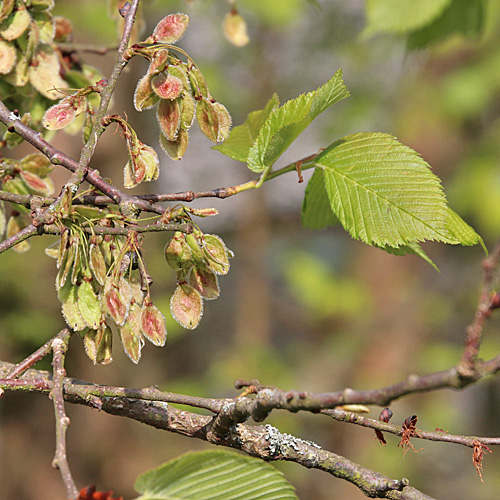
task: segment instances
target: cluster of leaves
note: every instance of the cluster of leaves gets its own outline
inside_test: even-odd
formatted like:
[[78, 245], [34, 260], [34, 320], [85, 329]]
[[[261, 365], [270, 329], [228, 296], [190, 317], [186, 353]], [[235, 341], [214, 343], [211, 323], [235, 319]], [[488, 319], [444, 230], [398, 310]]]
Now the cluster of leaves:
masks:
[[[302, 224], [312, 229], [341, 224], [354, 238], [397, 255], [413, 253], [433, 264], [417, 243], [424, 240], [434, 240], [452, 244], [473, 245], [482, 242], [481, 237], [448, 206], [439, 178], [432, 173], [429, 166], [417, 153], [388, 134], [378, 133], [358, 133], [339, 139], [316, 155], [294, 165], [298, 169], [316, 168], [307, 186], [302, 209]], [[214, 148], [231, 158], [247, 163], [248, 169], [261, 174], [261, 182], [271, 175], [273, 166], [278, 159], [314, 118], [330, 106], [349, 95], [339, 70], [330, 80], [317, 89], [291, 100], [280, 106], [278, 98], [275, 94], [263, 110], [251, 112], [244, 124], [233, 128], [227, 140]]]
[[67, 18], [51, 15], [55, 0], [3, 0], [0, 5], [0, 93], [6, 105], [11, 109], [18, 109], [23, 117], [23, 121], [35, 129], [39, 129], [42, 117], [51, 101], [57, 100], [59, 96], [57, 89], [78, 88], [91, 85], [100, 79], [96, 70], [80, 61], [74, 52], [64, 50], [60, 44], [71, 40], [73, 28], [71, 22]]
[[62, 305], [62, 312], [68, 326], [83, 337], [87, 355], [96, 363], [105, 364], [111, 362], [112, 334], [111, 326], [117, 330], [126, 353], [135, 364], [139, 361], [145, 338], [158, 346], [164, 346], [167, 332], [164, 315], [152, 304], [149, 291], [150, 279], [141, 256], [139, 235], [131, 229], [127, 235], [94, 235], [91, 228], [97, 224], [106, 227], [123, 227], [125, 222], [112, 213], [101, 209], [75, 206], [63, 216], [60, 240], [46, 250], [47, 254], [57, 259], [56, 289]]
[[130, 56], [137, 54], [146, 58], [151, 62], [147, 72], [139, 81], [135, 92], [134, 101], [135, 108], [140, 111], [157, 106], [157, 117], [160, 129], [160, 145], [172, 159], [178, 160], [182, 158], [188, 146], [188, 132], [194, 120], [195, 116], [203, 133], [215, 143], [224, 141], [228, 134], [231, 126], [231, 118], [226, 108], [212, 97], [205, 79], [201, 71], [189, 56], [187, 62], [183, 62], [173, 51], [185, 53], [173, 44], [184, 34], [189, 20], [188, 16], [183, 14], [168, 15], [159, 22], [152, 34], [146, 41], [133, 45], [130, 51]]
[[[9, 159], [6, 158], [0, 159], [0, 179], [2, 190], [15, 194], [31, 194], [43, 196], [49, 196], [54, 192], [54, 187], [51, 179], [49, 176], [54, 167], [44, 155], [35, 153], [28, 155], [21, 160]], [[0, 200], [0, 239], [5, 235], [11, 237], [25, 227], [30, 223], [29, 213], [28, 209], [21, 205], [13, 204], [9, 213], [4, 202]], [[27, 251], [30, 247], [30, 243], [26, 240], [12, 247], [14, 250], [21, 253]]]
[[[171, 299], [171, 312], [175, 319], [184, 327], [188, 329], [193, 329], [197, 327], [201, 319], [203, 311], [203, 300], [212, 300], [218, 298], [220, 293], [217, 275], [227, 275], [230, 266], [229, 259], [234, 255], [226, 246], [219, 236], [212, 234], [204, 234], [199, 228], [195, 228], [191, 234], [176, 232], [165, 248], [165, 256], [167, 263], [177, 272], [177, 287]], [[189, 210], [192, 214], [204, 216], [213, 215], [217, 212], [213, 209], [205, 209], [199, 210], [182, 207], [182, 211]]]

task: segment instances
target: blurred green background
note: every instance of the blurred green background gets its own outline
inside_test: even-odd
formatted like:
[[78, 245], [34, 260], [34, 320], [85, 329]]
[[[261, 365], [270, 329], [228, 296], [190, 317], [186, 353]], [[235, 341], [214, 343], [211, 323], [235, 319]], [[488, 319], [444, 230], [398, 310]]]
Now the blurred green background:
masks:
[[[295, 175], [272, 180], [259, 191], [247, 192], [227, 200], [200, 200], [195, 205], [219, 208], [221, 216], [200, 223], [204, 232], [217, 232], [235, 253], [230, 273], [220, 279], [221, 298], [205, 304], [204, 318], [196, 331], [185, 331], [170, 318], [169, 303], [176, 279], [162, 257], [168, 235], [152, 234], [145, 239], [144, 252], [149, 272], [154, 277], [153, 301], [167, 316], [169, 336], [163, 350], [147, 344], [138, 367], [131, 363], [116, 340], [112, 365], [94, 367], [85, 355], [80, 338], [72, 339], [67, 365], [68, 375], [98, 383], [132, 387], [155, 385], [169, 391], [208, 397], [234, 397], [239, 393], [232, 387], [235, 379], [254, 379], [286, 389], [328, 391], [377, 388], [398, 382], [411, 373], [426, 373], [451, 367], [460, 357], [466, 325], [472, 320], [482, 278], [480, 248], [461, 248], [428, 243], [423, 246], [442, 273], [415, 257], [396, 257], [354, 241], [339, 227], [313, 233], [300, 227], [300, 208], [305, 184], [298, 184]], [[251, 44], [237, 49], [225, 39], [220, 24], [230, 5], [224, 0], [196, 0], [188, 2], [157, 0], [143, 6], [148, 33], [165, 14], [182, 11], [190, 15], [190, 27], [180, 43], [205, 73], [214, 96], [228, 107], [236, 126], [277, 92], [282, 102], [319, 86], [340, 67], [352, 96], [324, 113], [280, 161], [280, 166], [317, 151], [342, 136], [359, 131], [389, 132], [419, 152], [443, 181], [451, 206], [481, 234], [490, 249], [500, 234], [500, 43], [500, 9], [497, 1], [485, 2], [482, 36], [469, 38], [455, 34], [422, 51], [406, 51], [406, 37], [388, 34], [367, 36], [365, 6], [363, 1], [243, 0], [237, 4], [248, 25]], [[472, 450], [449, 444], [414, 442], [422, 451], [403, 456], [396, 436], [387, 436], [387, 447], [381, 446], [371, 430], [330, 421], [326, 416], [274, 412], [266, 422], [394, 478], [409, 477], [411, 485], [438, 499], [472, 498], [479, 500], [495, 498], [500, 490], [499, 453], [485, 456], [483, 485], [472, 464]], [[68, 435], [69, 462], [79, 487], [92, 484], [132, 500], [135, 475], [187, 451], [212, 446], [82, 407], [67, 406], [71, 422]], [[7, 252], [0, 257], [0, 359], [19, 362], [64, 326], [54, 288], [55, 264], [42, 252], [55, 238], [36, 238], [28, 255]], [[50, 467], [54, 448], [53, 408], [47, 396], [7, 393], [0, 402], [0, 498], [23, 500], [65, 498], [59, 473]], [[500, 435], [500, 380], [493, 378], [465, 390], [410, 396], [391, 405], [395, 424], [416, 413], [419, 428], [480, 436]], [[194, 129], [187, 155], [177, 164], [163, 155], [160, 180], [136, 190], [161, 193], [231, 186], [254, 177], [244, 166], [210, 150], [210, 142]], [[58, 1], [55, 12], [73, 19], [76, 42], [116, 43], [116, 27], [109, 21], [105, 1]], [[294, 485], [301, 500], [365, 499], [355, 487], [322, 472], [306, 470], [295, 464], [276, 464]], [[135, 86], [148, 65], [133, 59], [120, 82], [111, 112], [127, 115], [143, 142], [156, 146], [158, 132], [154, 110], [136, 113], [131, 102]], [[107, 130], [91, 165], [120, 186], [126, 155], [120, 135]], [[487, 359], [500, 351], [499, 320], [493, 317], [486, 327], [482, 356]], [[81, 138], [58, 134], [54, 144], [78, 158]], [[109, 75], [114, 55], [84, 57]], [[63, 183], [67, 173], [57, 172], [56, 182]], [[370, 416], [377, 419], [380, 409], [373, 407]], [[48, 359], [38, 366], [48, 369]]]

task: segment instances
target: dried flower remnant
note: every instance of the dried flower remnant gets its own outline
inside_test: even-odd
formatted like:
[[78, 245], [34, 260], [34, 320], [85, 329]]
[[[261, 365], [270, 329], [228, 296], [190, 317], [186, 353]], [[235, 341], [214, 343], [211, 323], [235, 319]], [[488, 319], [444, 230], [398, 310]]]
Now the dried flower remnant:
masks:
[[476, 438], [473, 442], [473, 455], [472, 460], [481, 481], [484, 483], [482, 472], [482, 463], [484, 456], [484, 450], [488, 451], [488, 452], [492, 453], [492, 450], [487, 446], [478, 440]]
[[410, 448], [416, 453], [422, 450], [423, 448], [416, 450], [411, 442], [411, 438], [415, 436], [421, 437], [416, 427], [417, 420], [418, 416], [414, 415], [405, 419], [405, 420], [402, 426], [402, 433], [400, 442], [397, 447], [403, 447], [403, 458], [407, 452]]
[[[393, 415], [393, 412], [388, 408], [384, 408], [380, 414], [379, 416], [379, 420], [385, 422], [389, 422], [389, 421]], [[375, 430], [376, 435], [379, 440], [381, 444], [385, 445], [387, 444], [383, 434], [379, 429]]]
[[110, 490], [105, 492], [103, 491], [97, 491], [94, 485], [82, 488], [79, 493], [79, 496], [77, 500], [123, 500], [123, 497], [112, 497], [114, 491]]

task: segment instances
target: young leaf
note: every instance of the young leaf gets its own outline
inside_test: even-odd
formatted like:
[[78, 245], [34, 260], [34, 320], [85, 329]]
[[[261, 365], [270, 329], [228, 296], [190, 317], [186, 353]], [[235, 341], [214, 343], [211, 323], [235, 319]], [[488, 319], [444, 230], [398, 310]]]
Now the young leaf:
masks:
[[331, 209], [329, 200], [326, 192], [322, 169], [316, 168], [306, 187], [302, 208], [302, 224], [309, 229], [322, 229], [328, 226], [332, 226], [340, 224], [340, 222]]
[[[139, 476], [136, 480], [134, 487], [138, 493], [143, 494], [136, 500], [193, 500], [202, 498], [206, 500], [298, 500], [293, 487], [288, 482], [283, 475], [268, 463], [258, 459], [226, 451], [212, 450], [214, 451], [190, 452], [168, 462]], [[200, 491], [200, 484], [202, 480], [202, 497]]]
[[443, 12], [452, 0], [399, 0], [395, 2], [392, 0], [368, 0], [366, 8], [368, 23], [363, 34], [365, 36], [370, 36], [378, 32], [399, 33], [407, 33], [423, 27], [438, 18]]
[[318, 155], [314, 164], [322, 170], [331, 210], [351, 236], [371, 245], [397, 247], [424, 240], [434, 240], [455, 244], [473, 244], [480, 241], [479, 236], [461, 220], [450, 213], [439, 179], [432, 173], [427, 163], [414, 151], [400, 143], [394, 137], [380, 133], [359, 133], [340, 139]]
[[475, 38], [479, 37], [482, 31], [485, 26], [487, 6], [483, 0], [453, 0], [442, 14], [431, 23], [418, 30], [408, 34], [407, 43], [407, 48], [411, 50], [421, 49], [458, 33], [466, 37]]
[[255, 142], [249, 151], [247, 160], [248, 168], [255, 172], [262, 172], [270, 169], [275, 162], [294, 141], [307, 126], [322, 112], [330, 106], [349, 95], [342, 78], [342, 70], [338, 70], [330, 80], [316, 90], [302, 95], [287, 102], [279, 108], [272, 111], [263, 124]]
[[212, 149], [218, 150], [223, 154], [238, 161], [246, 162], [248, 156], [248, 152], [254, 143], [263, 124], [271, 112], [278, 108], [279, 104], [279, 99], [276, 93], [267, 103], [264, 109], [251, 112], [243, 124], [235, 127], [230, 132], [228, 137], [223, 144], [213, 146]]

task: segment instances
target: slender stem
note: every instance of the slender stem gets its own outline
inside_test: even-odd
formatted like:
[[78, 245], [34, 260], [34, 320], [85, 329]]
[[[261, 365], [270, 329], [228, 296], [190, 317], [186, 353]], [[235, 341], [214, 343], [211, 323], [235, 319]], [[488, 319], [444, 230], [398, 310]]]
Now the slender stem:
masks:
[[496, 244], [489, 257], [483, 260], [484, 277], [482, 290], [478, 305], [475, 312], [474, 319], [467, 329], [465, 343], [465, 348], [462, 357], [461, 362], [458, 367], [460, 373], [466, 376], [474, 372], [477, 361], [482, 340], [484, 325], [486, 321], [492, 314], [492, 290], [496, 272], [500, 263], [500, 239]]
[[106, 114], [118, 80], [127, 63], [124, 54], [128, 46], [139, 3], [139, 0], [133, 0], [130, 7], [125, 14], [125, 21], [123, 34], [118, 48], [116, 60], [110, 77], [105, 87], [100, 95], [101, 99], [99, 108], [95, 114], [93, 125], [90, 132], [88, 141], [82, 149], [78, 167], [73, 174], [67, 183], [78, 186], [82, 183], [86, 176], [88, 171], [88, 166], [93, 155], [98, 141], [105, 129], [101, 122]]
[[[331, 409], [329, 410], [321, 410], [321, 413], [329, 416], [337, 421], [350, 423], [373, 429], [379, 430], [399, 436], [402, 436], [402, 426], [368, 418], [356, 413], [339, 409]], [[486, 445], [500, 445], [500, 437], [481, 437], [458, 435], [449, 434], [444, 431], [426, 431], [418, 429], [418, 434], [414, 437], [426, 440], [444, 442], [462, 445], [473, 448], [477, 440]]]
[[8, 238], [0, 242], [0, 254], [14, 246], [19, 243], [35, 235], [40, 234], [40, 228], [35, 227], [32, 223], [30, 225], [22, 229], [22, 230]]
[[10, 378], [15, 379], [25, 372], [27, 370], [33, 366], [44, 357], [49, 354], [52, 350], [52, 345], [55, 339], [59, 338], [61, 339], [65, 338], [66, 334], [66, 329], [63, 329], [53, 338], [48, 341], [42, 346], [22, 361], [16, 364], [11, 371], [7, 374], [6, 378]]
[[66, 373], [64, 367], [65, 353], [67, 349], [70, 336], [69, 330], [65, 329], [64, 336], [57, 337], [52, 341], [53, 359], [53, 385], [51, 394], [54, 405], [54, 409], [56, 421], [56, 450], [54, 459], [52, 463], [53, 467], [59, 469], [66, 489], [68, 499], [76, 500], [78, 497], [78, 492], [70, 471], [66, 451], [66, 432], [69, 425], [70, 421], [65, 412], [64, 403], [64, 388], [63, 384]]
[[56, 45], [64, 52], [76, 52], [74, 51], [83, 52], [87, 52], [96, 54], [101, 55], [105, 55], [110, 52], [113, 51], [113, 52], [117, 50], [117, 46], [100, 46], [91, 44], [77, 43], [64, 42], [60, 42]]

